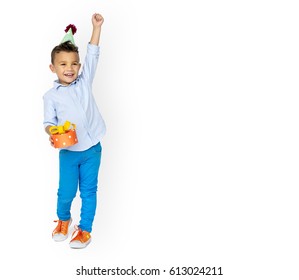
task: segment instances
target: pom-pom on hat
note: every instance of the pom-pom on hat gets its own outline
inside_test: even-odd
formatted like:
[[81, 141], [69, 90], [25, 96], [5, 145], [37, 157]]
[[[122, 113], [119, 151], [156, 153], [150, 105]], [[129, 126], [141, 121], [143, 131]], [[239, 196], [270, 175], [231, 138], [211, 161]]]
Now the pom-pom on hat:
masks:
[[62, 43], [66, 42], [67, 41], [71, 41], [72, 44], [75, 45], [74, 39], [73, 35], [76, 33], [77, 29], [75, 25], [71, 24], [70, 24], [66, 27], [65, 31], [66, 33], [61, 42]]

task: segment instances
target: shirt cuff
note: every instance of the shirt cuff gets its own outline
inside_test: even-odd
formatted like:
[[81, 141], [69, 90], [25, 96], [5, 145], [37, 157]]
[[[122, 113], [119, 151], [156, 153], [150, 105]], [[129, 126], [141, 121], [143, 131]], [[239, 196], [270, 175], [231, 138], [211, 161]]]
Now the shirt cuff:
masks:
[[49, 122], [44, 122], [43, 124], [45, 129], [47, 126], [55, 126], [57, 125]]

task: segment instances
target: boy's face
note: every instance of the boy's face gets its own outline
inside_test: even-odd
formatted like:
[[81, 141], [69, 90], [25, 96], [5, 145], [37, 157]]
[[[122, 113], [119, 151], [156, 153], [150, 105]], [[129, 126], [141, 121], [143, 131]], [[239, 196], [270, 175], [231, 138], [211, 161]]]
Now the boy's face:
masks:
[[62, 51], [58, 53], [56, 53], [55, 58], [53, 64], [50, 64], [50, 68], [53, 73], [56, 73], [57, 76], [59, 81], [62, 85], [68, 85], [74, 81], [78, 76], [81, 65], [79, 61], [79, 57], [78, 53], [74, 52], [68, 52]]

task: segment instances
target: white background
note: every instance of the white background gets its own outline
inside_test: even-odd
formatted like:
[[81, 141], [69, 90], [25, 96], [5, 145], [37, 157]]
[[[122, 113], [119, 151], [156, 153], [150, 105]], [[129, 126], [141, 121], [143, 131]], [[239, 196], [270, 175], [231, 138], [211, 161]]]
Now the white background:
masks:
[[[299, 167], [298, 132], [298, 77], [299, 73], [298, 6], [297, 1], [194, 1], [188, 0], [116, 1], [9, 1], [0, 5], [1, 43], [0, 47], [1, 65], [1, 183], [0, 209], [1, 217], [1, 275], [8, 279], [93, 279], [93, 276], [78, 277], [74, 271], [81, 266], [106, 268], [127, 267], [169, 269], [173, 266], [222, 266], [224, 276], [206, 277], [210, 279], [298, 279], [298, 171]], [[68, 242], [58, 243], [52, 242], [51, 235], [56, 217], [56, 197], [58, 178], [58, 152], [51, 147], [43, 130], [43, 109], [42, 96], [51, 86], [55, 78], [48, 68], [51, 50], [64, 37], [64, 28], [72, 22], [78, 29], [75, 39], [83, 62], [92, 27], [91, 16], [95, 11], [100, 13], [105, 17], [101, 38], [101, 55], [97, 74], [94, 83], [94, 94], [107, 126], [107, 133], [103, 141], [103, 158], [99, 177], [98, 208], [93, 230], [93, 241], [85, 250], [70, 250]], [[135, 277], [107, 276], [100, 279], [197, 279], [198, 276], [171, 276], [164, 273], [158, 277]], [[72, 210], [74, 222], [78, 224], [80, 200], [76, 197]]]

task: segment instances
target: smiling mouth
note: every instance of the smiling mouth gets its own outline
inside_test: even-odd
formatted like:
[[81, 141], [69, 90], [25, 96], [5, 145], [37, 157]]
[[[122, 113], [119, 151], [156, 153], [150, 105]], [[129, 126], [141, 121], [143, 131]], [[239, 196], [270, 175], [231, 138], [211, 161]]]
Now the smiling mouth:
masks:
[[63, 75], [69, 78], [71, 78], [75, 75], [70, 73], [69, 74], [65, 74]]

